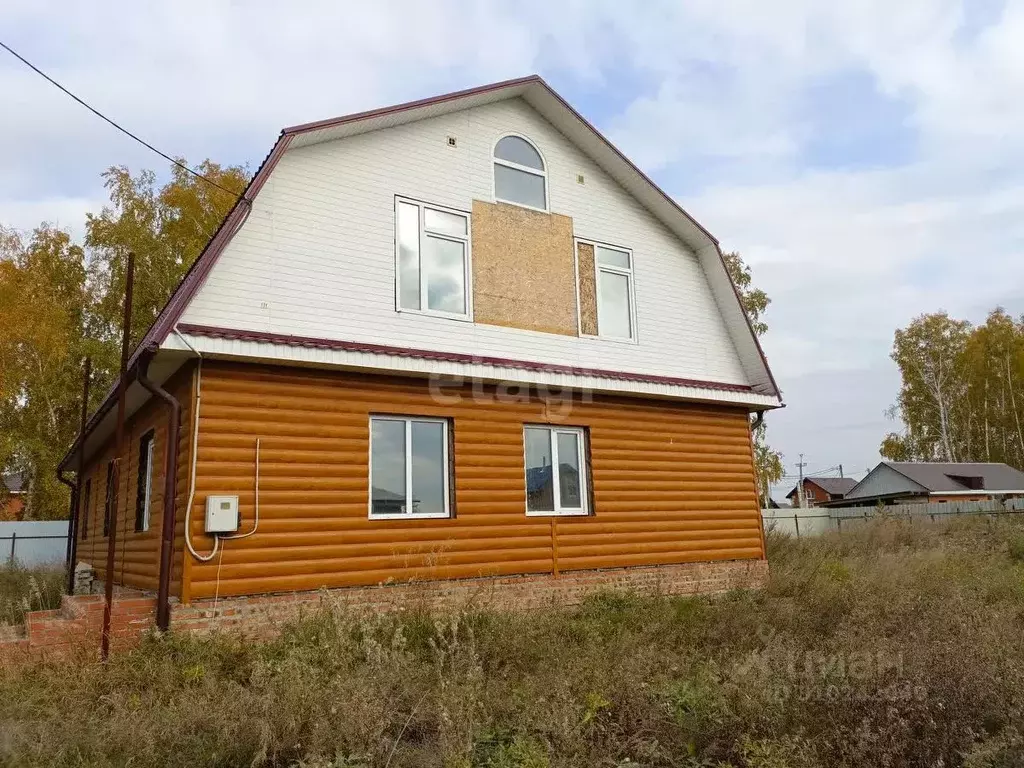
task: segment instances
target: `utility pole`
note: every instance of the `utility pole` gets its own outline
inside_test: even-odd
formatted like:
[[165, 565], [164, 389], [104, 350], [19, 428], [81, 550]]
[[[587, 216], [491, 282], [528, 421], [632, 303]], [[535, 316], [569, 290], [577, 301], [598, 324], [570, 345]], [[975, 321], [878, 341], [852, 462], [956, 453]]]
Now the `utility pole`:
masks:
[[[105, 596], [101, 640], [101, 661], [106, 662], [109, 656], [111, 615], [112, 609], [118, 511], [120, 500], [120, 481], [123, 475], [121, 461], [124, 453], [126, 397], [128, 385], [128, 359], [129, 361], [135, 254], [130, 252], [127, 257], [120, 370], [117, 391], [117, 413], [115, 446], [113, 498], [110, 514], [106, 568], [104, 574]], [[125, 493], [125, 514], [128, 514], [128, 499]]]
[[804, 461], [804, 453], [799, 453], [800, 460], [796, 465], [798, 469], [799, 476], [798, 489], [798, 496], [797, 494], [799, 508], [804, 508], [806, 504], [804, 492], [803, 477], [803, 468], [807, 465]]

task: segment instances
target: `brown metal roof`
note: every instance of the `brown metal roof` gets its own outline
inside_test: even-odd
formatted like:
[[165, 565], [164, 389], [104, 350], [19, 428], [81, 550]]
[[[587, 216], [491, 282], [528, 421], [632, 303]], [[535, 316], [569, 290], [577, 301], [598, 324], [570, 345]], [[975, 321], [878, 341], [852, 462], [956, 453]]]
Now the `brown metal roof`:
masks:
[[238, 330], [182, 323], [179, 327], [181, 332], [193, 335], [247, 341], [258, 341], [295, 346], [342, 350], [462, 363], [470, 363], [601, 378], [746, 393], [754, 392], [751, 386], [747, 385], [597, 369], [496, 357], [391, 346], [313, 337], [298, 336], [260, 331]]
[[[823, 477], [806, 477], [805, 480], [812, 483], [833, 496], [844, 496], [859, 482], [851, 478]], [[786, 498], [790, 498], [797, 494], [798, 487], [794, 486], [793, 490], [788, 493]]]

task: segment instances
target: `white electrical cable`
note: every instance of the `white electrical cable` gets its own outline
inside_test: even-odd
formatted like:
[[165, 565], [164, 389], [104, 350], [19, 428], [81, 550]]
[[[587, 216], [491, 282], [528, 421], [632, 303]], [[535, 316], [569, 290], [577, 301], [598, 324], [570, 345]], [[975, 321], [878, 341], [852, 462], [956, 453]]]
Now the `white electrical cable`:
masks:
[[255, 501], [254, 526], [251, 530], [243, 534], [225, 535], [221, 535], [219, 539], [230, 540], [244, 539], [256, 533], [259, 523], [259, 472], [260, 450], [260, 438], [257, 437], [255, 451], [255, 486], [254, 493]]
[[[191, 555], [201, 562], [211, 562], [216, 556], [222, 540], [244, 539], [256, 533], [259, 525], [259, 478], [260, 438], [256, 439], [255, 456], [255, 508], [253, 529], [243, 534], [227, 535], [214, 535], [214, 545], [210, 553], [204, 555], [197, 552], [191, 540], [191, 530], [190, 521], [195, 495], [196, 486], [199, 421], [201, 402], [201, 377], [203, 358], [201, 354], [181, 333], [175, 325], [173, 332], [198, 358], [196, 381], [195, 412], [193, 427], [188, 498], [185, 513], [185, 543]], [[218, 587], [220, 566], [218, 564]]]
[[184, 531], [184, 537], [187, 548], [194, 558], [202, 562], [211, 562], [216, 555], [219, 547], [219, 540], [215, 535], [213, 548], [208, 555], [203, 555], [196, 551], [191, 540], [191, 528], [190, 521], [195, 495], [196, 484], [199, 420], [201, 401], [201, 377], [203, 358], [199, 352], [181, 333], [175, 325], [173, 332], [198, 358], [195, 392], [194, 414], [190, 463], [189, 492], [185, 510]]

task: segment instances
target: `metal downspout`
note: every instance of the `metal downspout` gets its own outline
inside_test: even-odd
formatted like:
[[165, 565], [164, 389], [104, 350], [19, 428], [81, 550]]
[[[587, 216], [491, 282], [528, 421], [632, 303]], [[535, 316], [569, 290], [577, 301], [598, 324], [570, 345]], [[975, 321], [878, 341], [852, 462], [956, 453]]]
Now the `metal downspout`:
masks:
[[156, 349], [150, 348], [145, 351], [140, 359], [137, 375], [138, 382], [153, 395], [163, 400], [170, 408], [168, 422], [164, 472], [163, 509], [159, 576], [157, 600], [157, 628], [165, 632], [170, 626], [170, 610], [169, 599], [175, 526], [175, 499], [181, 407], [180, 403], [175, 397], [148, 378], [148, 368]]

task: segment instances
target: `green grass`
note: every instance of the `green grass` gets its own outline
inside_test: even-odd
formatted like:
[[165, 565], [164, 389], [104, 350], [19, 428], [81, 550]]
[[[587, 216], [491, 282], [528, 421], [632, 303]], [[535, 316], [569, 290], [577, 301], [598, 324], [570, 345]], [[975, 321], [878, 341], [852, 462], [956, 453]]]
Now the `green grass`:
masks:
[[59, 568], [49, 568], [31, 569], [14, 566], [0, 567], [0, 625], [18, 625], [24, 623], [24, 613], [31, 611], [59, 608], [65, 588], [65, 571]]
[[814, 766], [959, 766], [999, 768], [1024, 764], [1024, 565], [1016, 553], [1024, 526], [1014, 520], [973, 518], [933, 524], [885, 520], [822, 539], [770, 538], [772, 573], [767, 589], [709, 599], [599, 594], [576, 608], [516, 614], [464, 611], [451, 615], [402, 614], [361, 620], [329, 610], [290, 626], [278, 640], [249, 642], [228, 636], [154, 638], [135, 651], [116, 655], [107, 667], [86, 661], [44, 663], [0, 672], [0, 763], [7, 765], [410, 767], [560, 768], [602, 766], [798, 768]]

